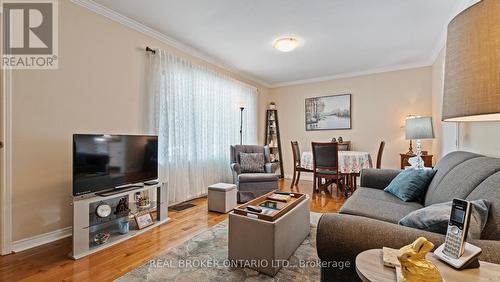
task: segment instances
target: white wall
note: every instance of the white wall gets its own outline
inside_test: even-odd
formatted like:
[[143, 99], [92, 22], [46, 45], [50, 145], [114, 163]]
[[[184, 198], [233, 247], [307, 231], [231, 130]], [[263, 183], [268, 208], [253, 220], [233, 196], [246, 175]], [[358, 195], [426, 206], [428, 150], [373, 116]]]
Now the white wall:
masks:
[[[61, 229], [70, 226], [72, 222], [71, 204], [71, 155], [72, 147], [71, 134], [78, 133], [140, 134], [145, 132], [145, 114], [142, 107], [145, 89], [146, 46], [161, 48], [199, 64], [254, 85], [259, 91], [261, 109], [259, 125], [264, 123], [264, 108], [267, 89], [187, 54], [161, 42], [68, 1], [59, 1], [59, 70], [19, 70], [13, 72], [13, 182], [12, 186], [13, 198], [13, 241], [19, 240]], [[259, 134], [264, 133], [259, 128]]]
[[[270, 90], [269, 100], [276, 102], [279, 115], [285, 174], [289, 176], [292, 172], [292, 158], [290, 141], [294, 140], [298, 141], [302, 151], [310, 149], [312, 141], [329, 141], [333, 137], [341, 136], [346, 140], [352, 140], [353, 150], [367, 151], [371, 153], [374, 163], [380, 141], [385, 140], [386, 144], [382, 166], [386, 168], [400, 168], [400, 153], [408, 152], [408, 141], [405, 140], [404, 127], [405, 118], [409, 115], [431, 116], [432, 112], [432, 88], [431, 81], [432, 69], [428, 67], [420, 68], [326, 81], [322, 82], [275, 88]], [[341, 94], [352, 93], [352, 130], [305, 131], [305, 98]], [[424, 149], [432, 153], [431, 142], [424, 142]]]
[[449, 122], [442, 122], [442, 113], [443, 97], [444, 81], [445, 67], [444, 69], [445, 55], [445, 48], [439, 54], [435, 62], [432, 67], [432, 101], [433, 119], [436, 137], [434, 140], [433, 149], [434, 147], [435, 160], [437, 160], [448, 153], [457, 150], [457, 124]]

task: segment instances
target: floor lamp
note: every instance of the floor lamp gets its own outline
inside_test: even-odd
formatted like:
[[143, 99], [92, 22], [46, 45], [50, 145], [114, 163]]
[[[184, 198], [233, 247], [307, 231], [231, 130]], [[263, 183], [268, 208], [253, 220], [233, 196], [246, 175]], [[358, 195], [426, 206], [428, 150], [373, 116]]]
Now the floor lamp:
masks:
[[240, 105], [240, 145], [242, 145], [242, 133], [243, 117], [243, 112], [245, 108], [243, 105]]
[[[447, 38], [445, 75], [442, 116], [442, 120], [448, 122], [468, 122], [491, 121], [500, 121], [500, 39], [500, 1], [492, 0], [483, 0], [468, 8], [451, 21], [448, 27]], [[479, 44], [466, 44], [467, 42]]]

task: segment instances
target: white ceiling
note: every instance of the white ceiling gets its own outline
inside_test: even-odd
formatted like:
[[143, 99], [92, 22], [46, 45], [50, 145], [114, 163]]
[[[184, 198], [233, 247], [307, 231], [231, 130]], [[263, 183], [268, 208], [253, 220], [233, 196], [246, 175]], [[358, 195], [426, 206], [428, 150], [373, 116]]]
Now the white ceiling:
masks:
[[[94, 0], [99, 4], [159, 32], [168, 37], [189, 47], [205, 57], [209, 57], [236, 72], [273, 86], [292, 84], [301, 81], [308, 81], [367, 73], [430, 65], [443, 43], [443, 34], [449, 21], [467, 0], [262, 0], [150, 0], [146, 1], [130, 0]], [[303, 39], [303, 44], [293, 52], [282, 53], [273, 49], [271, 43], [277, 36], [293, 33]]]

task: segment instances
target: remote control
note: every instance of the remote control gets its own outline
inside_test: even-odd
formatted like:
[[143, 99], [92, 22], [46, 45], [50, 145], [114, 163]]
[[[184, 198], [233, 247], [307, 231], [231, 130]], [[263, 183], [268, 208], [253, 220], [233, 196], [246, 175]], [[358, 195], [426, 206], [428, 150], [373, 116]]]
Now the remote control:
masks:
[[159, 181], [155, 180], [151, 180], [153, 181], [148, 181], [144, 182], [144, 185], [149, 186], [155, 185], [159, 184]]
[[246, 209], [253, 212], [260, 213], [262, 212], [262, 208], [261, 208], [257, 206], [250, 205], [246, 207]]

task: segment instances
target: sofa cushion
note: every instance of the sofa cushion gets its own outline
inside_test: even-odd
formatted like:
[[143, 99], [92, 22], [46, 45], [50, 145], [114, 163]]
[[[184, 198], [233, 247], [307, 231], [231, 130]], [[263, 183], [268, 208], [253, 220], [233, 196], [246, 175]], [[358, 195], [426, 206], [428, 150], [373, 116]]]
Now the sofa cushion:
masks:
[[397, 224], [399, 220], [411, 212], [423, 207], [419, 202], [404, 202], [391, 194], [387, 193], [382, 190], [378, 189], [359, 187], [353, 194], [344, 204], [338, 213], [356, 215], [381, 220]]
[[279, 176], [275, 174], [271, 173], [243, 173], [238, 176], [239, 183], [240, 182], [267, 182], [278, 181]]
[[[481, 155], [476, 154], [468, 152], [458, 151], [457, 152], [453, 152], [446, 155], [438, 162], [434, 168], [437, 171], [427, 191], [424, 204], [427, 205], [425, 206], [440, 202], [434, 200], [434, 195], [437, 191], [439, 185], [446, 175], [453, 169], [458, 165], [466, 161], [474, 158], [481, 157]], [[447, 199], [441, 202], [450, 201], [452, 199]]]
[[490, 209], [488, 219], [485, 227], [481, 234], [481, 239], [488, 240], [495, 240], [500, 241], [500, 172], [497, 172], [485, 180], [464, 199], [471, 201], [479, 199], [487, 199], [490, 203]]
[[264, 158], [264, 154], [262, 153], [240, 153], [240, 160], [241, 172], [244, 173], [263, 173], [264, 171], [264, 167], [265, 163]]
[[412, 168], [403, 171], [396, 176], [391, 182], [383, 191], [390, 193], [404, 201], [409, 202], [418, 200], [422, 199], [436, 171], [432, 169], [416, 169]]
[[316, 172], [319, 174], [334, 175], [338, 174], [337, 173], [337, 171], [329, 170], [317, 170]]
[[[400, 225], [406, 226], [423, 230], [442, 234], [446, 234], [450, 217], [452, 206], [452, 201], [442, 203], [434, 204], [412, 212], [404, 217], [399, 222]], [[472, 239], [480, 239], [482, 231], [484, 228], [488, 218], [489, 202], [483, 199], [478, 199], [480, 200], [471, 201], [471, 214], [467, 238]]]
[[263, 153], [265, 158], [265, 163], [269, 163], [270, 162], [269, 153], [269, 147], [267, 146], [251, 145], [233, 145], [235, 146], [231, 146], [231, 155], [230, 157], [232, 162], [240, 163], [240, 153]]
[[432, 204], [446, 202], [456, 198], [464, 199], [479, 185], [486, 179], [496, 172], [500, 171], [500, 159], [496, 158], [482, 157], [477, 157], [464, 161], [463, 163], [459, 164], [449, 171], [443, 178], [431, 197], [426, 197], [425, 206]]

